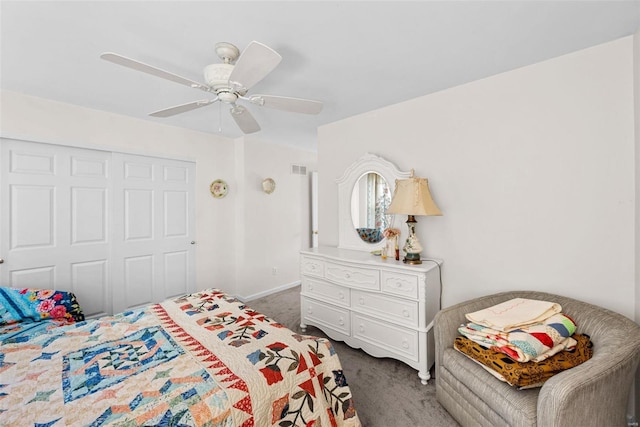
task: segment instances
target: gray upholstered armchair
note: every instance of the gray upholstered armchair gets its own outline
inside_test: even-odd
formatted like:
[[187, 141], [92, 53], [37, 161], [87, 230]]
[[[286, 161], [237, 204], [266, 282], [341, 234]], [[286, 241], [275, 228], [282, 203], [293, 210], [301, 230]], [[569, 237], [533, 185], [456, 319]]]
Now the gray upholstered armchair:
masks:
[[[464, 302], [442, 310], [435, 316], [436, 375], [436, 398], [461, 425], [502, 426], [540, 426], [544, 427], [561, 426], [625, 426], [629, 395], [640, 357], [640, 326], [624, 316], [600, 307], [573, 299], [547, 293], [528, 291], [515, 291], [491, 295]], [[553, 301], [562, 305], [562, 311], [574, 319], [578, 327], [577, 332], [589, 335], [593, 344], [593, 358], [582, 364], [553, 376], [541, 388], [518, 390], [496, 379], [482, 367], [453, 348], [459, 325], [466, 322], [465, 314], [489, 307], [516, 297]]]

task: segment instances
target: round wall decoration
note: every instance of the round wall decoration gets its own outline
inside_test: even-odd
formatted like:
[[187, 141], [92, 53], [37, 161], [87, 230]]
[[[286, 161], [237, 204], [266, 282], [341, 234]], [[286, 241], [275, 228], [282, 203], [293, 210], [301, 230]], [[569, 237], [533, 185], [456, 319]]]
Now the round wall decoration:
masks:
[[226, 196], [228, 191], [228, 187], [227, 183], [223, 180], [219, 179], [215, 179], [211, 184], [210, 187], [210, 191], [214, 198], [222, 198]]
[[276, 185], [275, 181], [271, 178], [267, 178], [262, 181], [262, 188], [265, 193], [270, 194], [275, 190]]

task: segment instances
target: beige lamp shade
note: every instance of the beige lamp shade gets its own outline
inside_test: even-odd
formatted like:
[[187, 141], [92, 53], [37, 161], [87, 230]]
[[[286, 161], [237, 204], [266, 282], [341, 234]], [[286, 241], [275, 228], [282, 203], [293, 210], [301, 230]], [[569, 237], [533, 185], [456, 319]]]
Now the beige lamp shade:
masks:
[[426, 178], [411, 177], [411, 178], [400, 180], [396, 180], [396, 184], [391, 204], [385, 213], [390, 214], [423, 215], [430, 216], [440, 216], [442, 213], [433, 200], [429, 190], [428, 181]]

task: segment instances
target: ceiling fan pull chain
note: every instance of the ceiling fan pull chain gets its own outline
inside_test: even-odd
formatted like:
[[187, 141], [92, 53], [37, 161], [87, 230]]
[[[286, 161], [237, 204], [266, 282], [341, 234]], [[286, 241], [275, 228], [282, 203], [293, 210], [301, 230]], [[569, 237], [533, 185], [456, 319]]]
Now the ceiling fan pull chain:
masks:
[[219, 130], [218, 128], [219, 133], [222, 133], [221, 123], [222, 121], [222, 112], [221, 107], [222, 109], [222, 103], [219, 103]]

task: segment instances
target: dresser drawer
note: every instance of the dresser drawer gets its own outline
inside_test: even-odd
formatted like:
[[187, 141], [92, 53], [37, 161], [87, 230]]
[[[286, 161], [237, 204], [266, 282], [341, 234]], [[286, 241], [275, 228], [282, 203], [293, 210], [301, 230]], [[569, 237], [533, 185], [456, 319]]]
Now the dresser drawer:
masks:
[[320, 259], [310, 257], [302, 256], [301, 259], [301, 272], [303, 275], [307, 275], [319, 277], [324, 277], [324, 261]]
[[362, 341], [366, 341], [373, 345], [383, 348], [387, 351], [395, 353], [405, 358], [415, 361], [419, 360], [418, 332], [393, 325], [371, 317], [361, 315], [356, 313], [352, 313], [353, 318], [352, 321], [353, 324], [352, 335]]
[[387, 271], [382, 271], [381, 273], [382, 291], [393, 294], [414, 299], [418, 298], [418, 275], [407, 274]]
[[306, 277], [304, 277], [302, 281], [302, 293], [306, 295], [332, 303], [341, 305], [347, 307], [350, 305], [350, 290], [346, 288], [320, 280]]
[[352, 309], [369, 314], [374, 317], [384, 319], [394, 323], [400, 324], [412, 327], [418, 327], [419, 314], [418, 302], [399, 299], [382, 294], [376, 294], [357, 290], [353, 290], [351, 295], [352, 305]]
[[378, 270], [357, 267], [349, 266], [331, 262], [327, 262], [325, 268], [325, 278], [339, 284], [343, 284], [349, 287], [374, 290], [380, 290], [380, 276]]
[[308, 319], [311, 322], [315, 323], [324, 327], [328, 327], [348, 336], [350, 332], [350, 315], [348, 310], [333, 306], [310, 298], [302, 297], [301, 302], [302, 317], [303, 315], [302, 324]]

